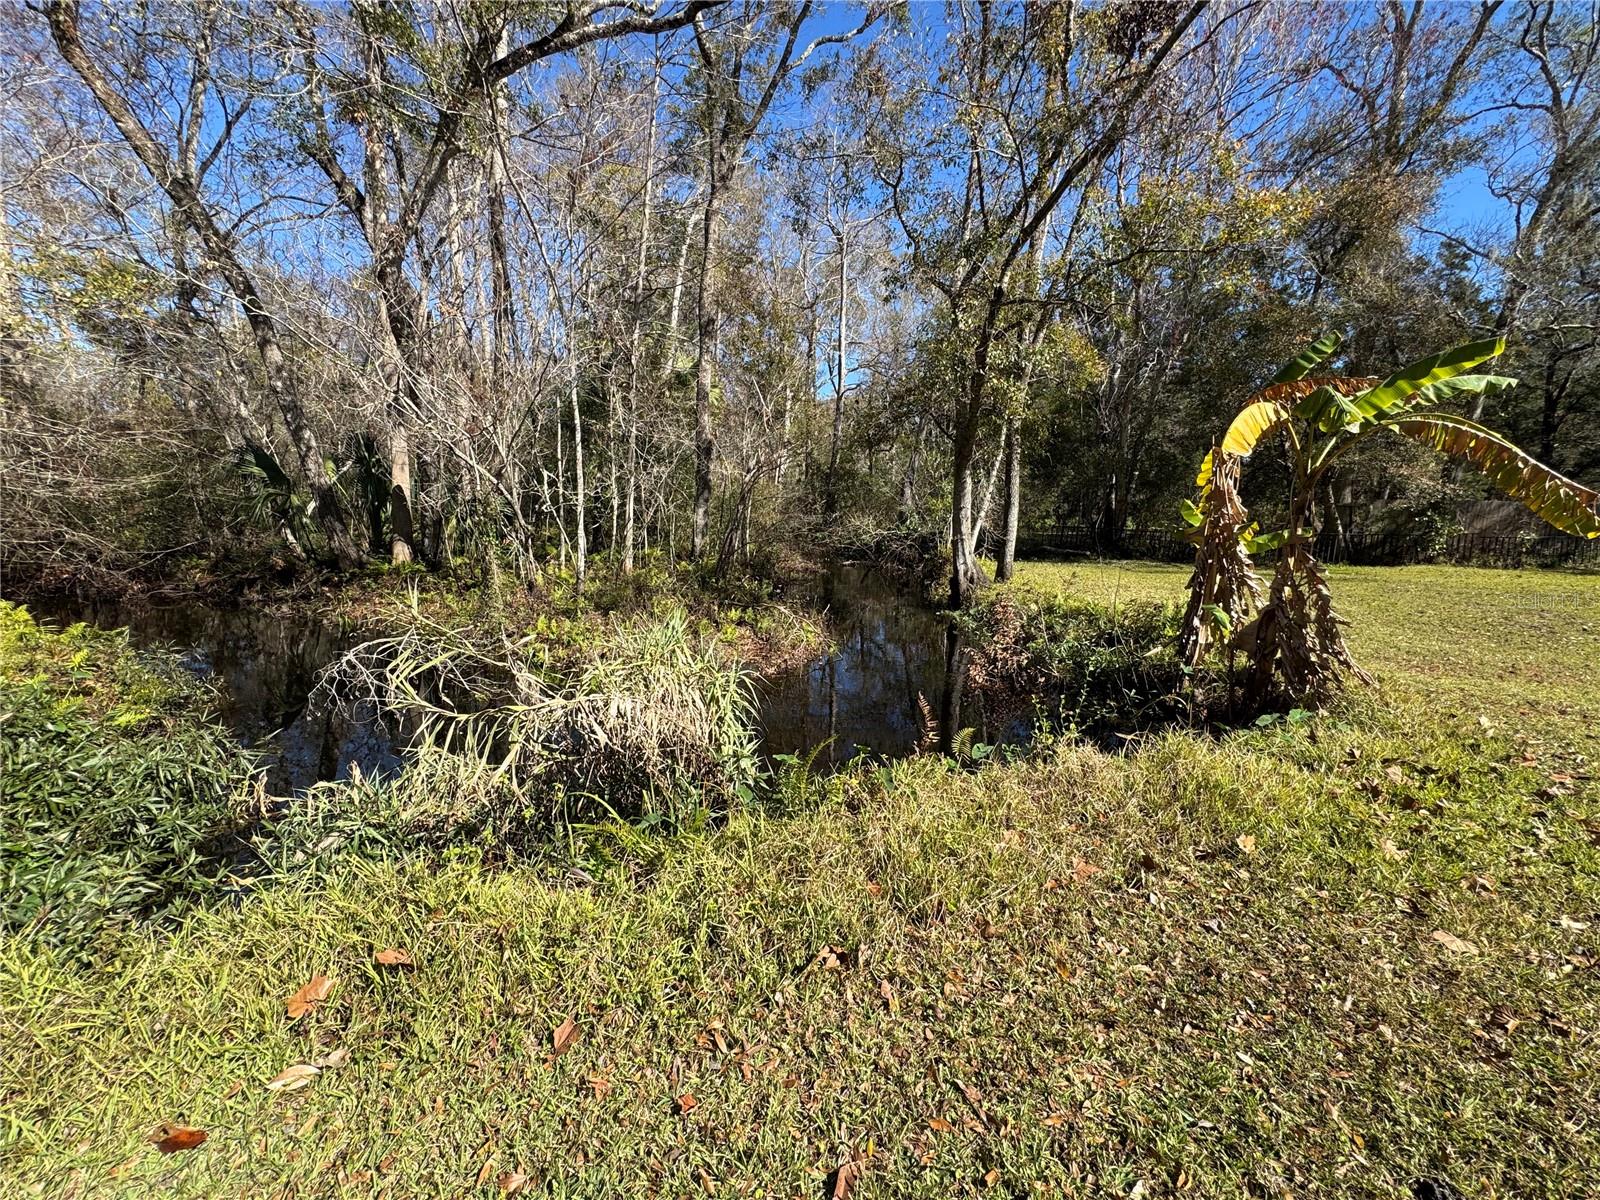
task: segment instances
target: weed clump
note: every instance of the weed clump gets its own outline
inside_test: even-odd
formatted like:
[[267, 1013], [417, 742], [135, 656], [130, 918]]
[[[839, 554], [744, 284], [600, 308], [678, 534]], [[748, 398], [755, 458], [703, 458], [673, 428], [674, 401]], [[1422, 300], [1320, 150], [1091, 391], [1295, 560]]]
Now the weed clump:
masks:
[[1191, 690], [1192, 672], [1186, 672], [1174, 651], [1179, 617], [1173, 605], [1147, 602], [1113, 605], [1067, 597], [1031, 598], [998, 591], [958, 619], [971, 646], [967, 682], [997, 708], [1018, 710], [1031, 705], [1045, 722], [1094, 737], [1190, 720], [1197, 693]]
[[455, 812], [414, 810], [414, 817], [504, 828], [507, 817], [544, 827], [557, 820], [603, 815], [685, 824], [697, 812], [752, 798], [759, 767], [752, 689], [742, 668], [725, 662], [713, 639], [696, 633], [686, 612], [679, 608], [587, 631], [556, 646], [538, 637], [486, 639], [420, 617], [400, 634], [363, 643], [346, 654], [327, 674], [322, 688], [341, 703], [374, 703], [415, 731], [413, 765], [401, 780], [424, 778], [420, 765], [432, 759], [450, 783], [441, 793]]

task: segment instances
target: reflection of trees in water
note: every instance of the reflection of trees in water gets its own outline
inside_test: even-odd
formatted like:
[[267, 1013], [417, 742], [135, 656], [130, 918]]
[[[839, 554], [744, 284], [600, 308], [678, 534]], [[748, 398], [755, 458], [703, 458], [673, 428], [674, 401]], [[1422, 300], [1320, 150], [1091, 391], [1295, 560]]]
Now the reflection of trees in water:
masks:
[[309, 703], [320, 670], [346, 648], [349, 640], [337, 626], [290, 612], [214, 608], [199, 604], [131, 606], [101, 604], [40, 611], [42, 617], [63, 622], [81, 620], [101, 628], [127, 628], [132, 645], [176, 650], [189, 670], [220, 685], [216, 715], [244, 744], [261, 752], [269, 790], [277, 794], [299, 793], [319, 780], [348, 776], [353, 762], [369, 775], [391, 770], [400, 765], [392, 732], [384, 728], [375, 711], [341, 711], [338, 706]]
[[844, 568], [832, 573], [817, 599], [827, 610], [837, 641], [834, 651], [791, 677], [770, 681], [763, 691], [764, 746], [771, 753], [808, 754], [830, 737], [835, 739], [821, 757], [835, 765], [863, 752], [897, 756], [915, 750], [923, 731], [922, 703], [939, 706], [944, 687], [946, 661], [944, 624], [937, 614], [903, 595], [885, 578], [859, 568]]

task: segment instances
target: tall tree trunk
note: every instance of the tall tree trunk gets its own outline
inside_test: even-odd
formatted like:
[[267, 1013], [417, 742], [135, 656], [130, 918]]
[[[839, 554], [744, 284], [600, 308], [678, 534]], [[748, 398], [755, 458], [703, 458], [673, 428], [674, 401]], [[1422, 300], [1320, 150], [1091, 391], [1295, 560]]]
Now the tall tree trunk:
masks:
[[[374, 262], [381, 312], [388, 340], [384, 373], [389, 397], [388, 441], [390, 480], [391, 561], [398, 566], [415, 558], [415, 534], [412, 517], [412, 479], [409, 428], [416, 415], [416, 341], [421, 307], [403, 270], [403, 232], [391, 226], [388, 208], [391, 186], [387, 161], [387, 122], [383, 120], [385, 83], [381, 68], [381, 52], [370, 35], [362, 41], [368, 100], [368, 117], [361, 129], [364, 153], [365, 211], [363, 215], [369, 244], [384, 254]], [[446, 230], [449, 246], [454, 328], [460, 354], [466, 355], [466, 335], [458, 192], [447, 180], [446, 187], [450, 201]]]
[[952, 561], [951, 570], [950, 607], [958, 610], [966, 607], [981, 580], [972, 545], [972, 475], [976, 446], [976, 421], [967, 416], [958, 425], [953, 442], [952, 471], [952, 501], [950, 539]]
[[704, 552], [711, 504], [714, 449], [712, 430], [712, 403], [720, 312], [715, 263], [720, 231], [721, 183], [719, 179], [721, 155], [717, 133], [710, 134], [711, 147], [702, 231], [702, 262], [698, 296], [698, 335], [696, 368], [695, 487], [691, 533], [691, 556], [698, 560]]
[[838, 231], [838, 286], [839, 290], [835, 393], [833, 401], [832, 425], [826, 495], [826, 515], [831, 520], [836, 518], [839, 512], [839, 473], [844, 421], [844, 406], [847, 365], [846, 359], [847, 343], [846, 332], [847, 310], [847, 227], [842, 218]]
[[[491, 109], [495, 124], [493, 143], [488, 157], [487, 186], [487, 213], [491, 260], [491, 290], [493, 345], [493, 377], [497, 387], [503, 387], [507, 368], [517, 355], [515, 311], [505, 232], [506, 214], [506, 180], [508, 172], [505, 154], [505, 129], [507, 106], [504, 84], [493, 84]], [[509, 47], [509, 29], [501, 32], [496, 57], [503, 57]]]
[[1006, 421], [1003, 452], [1005, 461], [1004, 488], [1004, 525], [1000, 548], [997, 555], [996, 577], [1000, 582], [1012, 579], [1014, 572], [1016, 542], [1020, 515], [1021, 466], [1021, 417], [1013, 416]]
[[573, 426], [574, 496], [574, 563], [577, 588], [581, 591], [585, 583], [587, 566], [586, 489], [583, 443], [583, 426], [579, 399], [577, 347], [573, 346], [568, 348], [572, 359], [569, 374], [569, 393]]
[[623, 572], [632, 572], [635, 564], [635, 511], [638, 482], [638, 411], [643, 329], [645, 309], [645, 289], [651, 231], [655, 153], [657, 141], [659, 95], [661, 76], [659, 56], [653, 78], [650, 119], [645, 162], [642, 211], [633, 292], [633, 314], [630, 344], [627, 410], [625, 415], [627, 447], [626, 491], [623, 522], [621, 568]]

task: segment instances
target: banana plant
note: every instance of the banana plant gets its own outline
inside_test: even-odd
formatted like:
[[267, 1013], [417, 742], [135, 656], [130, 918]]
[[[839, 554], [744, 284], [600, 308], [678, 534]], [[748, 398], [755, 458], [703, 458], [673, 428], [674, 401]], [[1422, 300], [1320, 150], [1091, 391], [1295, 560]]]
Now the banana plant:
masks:
[[[1416, 361], [1383, 379], [1317, 373], [1343, 342], [1332, 332], [1308, 347], [1245, 403], [1202, 464], [1197, 479], [1199, 501], [1184, 501], [1183, 514], [1198, 552], [1179, 649], [1192, 666], [1214, 645], [1245, 654], [1251, 663], [1250, 690], [1260, 701], [1276, 695], [1297, 702], [1317, 699], [1334, 687], [1346, 672], [1367, 678], [1350, 656], [1321, 565], [1312, 554], [1317, 490], [1331, 468], [1375, 436], [1403, 436], [1476, 467], [1497, 487], [1557, 529], [1583, 538], [1600, 538], [1600, 493], [1562, 476], [1492, 429], [1435, 406], [1456, 397], [1493, 394], [1516, 386], [1516, 379], [1474, 371], [1503, 353], [1504, 339], [1477, 341]], [[1292, 467], [1285, 528], [1263, 534], [1251, 520], [1237, 490], [1241, 464], [1264, 442], [1278, 436], [1284, 441]], [[1280, 554], [1264, 599], [1251, 555], [1275, 548]]]

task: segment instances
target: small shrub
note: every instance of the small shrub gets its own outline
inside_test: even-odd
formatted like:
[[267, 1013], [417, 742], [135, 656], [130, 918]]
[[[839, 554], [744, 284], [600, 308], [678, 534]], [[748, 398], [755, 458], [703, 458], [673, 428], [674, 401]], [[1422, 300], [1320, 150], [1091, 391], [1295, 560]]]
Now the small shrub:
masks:
[[87, 948], [106, 926], [171, 908], [210, 890], [225, 870], [241, 822], [252, 762], [224, 730], [204, 720], [210, 692], [172, 660], [133, 654], [124, 637], [76, 625], [60, 633], [40, 628], [22, 607], [0, 602], [0, 772], [4, 780], [4, 804], [0, 811], [0, 924], [8, 931], [75, 948]]
[[1179, 613], [1170, 604], [1136, 603], [1114, 606], [1063, 597], [1024, 602], [1002, 591], [962, 617], [962, 632], [973, 644], [967, 673], [970, 685], [1001, 706], [1035, 703], [1044, 717], [1089, 734], [1126, 732], [1187, 716], [1186, 675], [1174, 652]]

